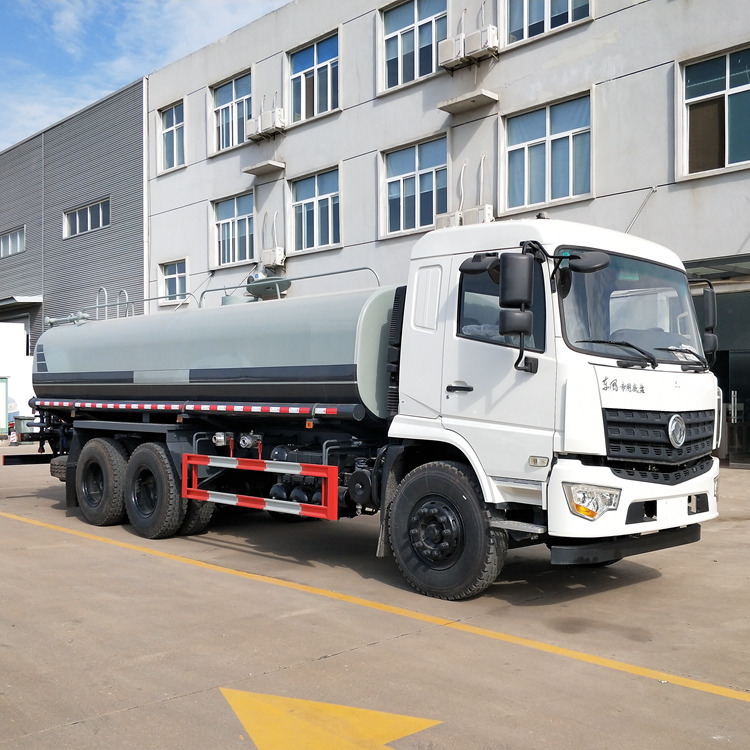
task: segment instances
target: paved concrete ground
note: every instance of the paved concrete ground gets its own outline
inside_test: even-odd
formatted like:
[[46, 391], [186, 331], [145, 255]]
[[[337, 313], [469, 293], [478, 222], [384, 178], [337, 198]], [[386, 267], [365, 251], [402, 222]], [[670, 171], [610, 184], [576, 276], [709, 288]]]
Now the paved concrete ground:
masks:
[[[721, 518], [705, 526], [699, 544], [629, 559], [606, 569], [551, 568], [545, 548], [512, 552], [498, 582], [480, 599], [452, 604], [423, 597], [408, 589], [392, 560], [374, 558], [377, 518], [324, 522], [282, 522], [259, 512], [225, 510], [206, 535], [149, 542], [132, 534], [128, 527], [93, 528], [64, 507], [64, 485], [49, 477], [46, 465], [0, 468], [0, 748], [16, 750], [75, 748], [201, 749], [376, 748], [449, 750], [550, 748], [574, 750], [748, 748], [750, 736], [750, 472], [726, 469], [720, 483]], [[384, 714], [342, 714], [323, 703], [424, 719], [412, 724]], [[304, 726], [302, 742], [290, 733]]]

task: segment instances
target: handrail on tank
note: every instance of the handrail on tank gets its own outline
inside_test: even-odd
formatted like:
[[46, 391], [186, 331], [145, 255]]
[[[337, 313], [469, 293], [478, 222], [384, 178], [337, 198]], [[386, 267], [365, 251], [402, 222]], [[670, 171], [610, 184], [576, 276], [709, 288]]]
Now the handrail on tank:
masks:
[[[108, 316], [107, 312], [108, 304], [108, 293], [107, 289], [102, 285], [97, 291], [94, 308], [92, 308], [96, 310], [96, 320], [99, 320], [99, 310], [102, 306], [104, 309], [104, 315], [105, 321]], [[100, 294], [103, 293], [104, 299], [104, 304], [100, 303]], [[90, 307], [84, 309], [92, 309]]]
[[172, 310], [178, 310], [186, 302], [188, 297], [193, 299], [197, 305], [198, 301], [194, 294], [190, 292], [181, 292], [179, 295], [179, 299], [176, 299], [176, 296], [172, 294], [144, 298], [143, 303], [162, 300], [166, 300], [178, 303]]
[[116, 317], [120, 318], [120, 310], [121, 298], [124, 294], [124, 304], [125, 306], [124, 317], [128, 317], [130, 313], [134, 317], [135, 313], [134, 303], [130, 303], [127, 289], [121, 288], [118, 293], [116, 305]]
[[[299, 277], [277, 276], [269, 276], [263, 279], [258, 279], [257, 283], [266, 283], [271, 284], [275, 281], [279, 282], [284, 281], [290, 283], [297, 281], [306, 281], [312, 279], [339, 275], [361, 271], [366, 271], [372, 273], [379, 288], [382, 284], [381, 280], [376, 271], [370, 267], [363, 266], [349, 269], [325, 272]], [[202, 309], [204, 299], [207, 293], [220, 291], [233, 293], [242, 287], [247, 287], [251, 282], [246, 280], [235, 286], [229, 289], [225, 286], [205, 289], [201, 294], [198, 303], [198, 307]]]
[[[87, 311], [94, 310], [96, 315], [95, 320], [99, 321], [99, 311], [103, 309], [104, 315], [104, 321], [108, 320], [108, 311], [110, 307], [116, 307], [116, 317], [120, 318], [120, 305], [124, 304], [125, 308], [124, 317], [135, 316], [135, 305], [129, 301], [128, 291], [123, 288], [118, 293], [117, 301], [112, 303], [108, 303], [108, 293], [106, 288], [102, 286], [97, 292], [95, 305], [83, 307], [83, 311]], [[105, 301], [101, 304], [100, 299], [102, 293]], [[124, 302], [121, 300], [124, 294]]]

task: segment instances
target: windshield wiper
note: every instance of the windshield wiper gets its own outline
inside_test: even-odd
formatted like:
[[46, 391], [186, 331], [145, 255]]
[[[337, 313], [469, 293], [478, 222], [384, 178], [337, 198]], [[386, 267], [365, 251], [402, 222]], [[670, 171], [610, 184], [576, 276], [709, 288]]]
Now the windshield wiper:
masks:
[[675, 353], [684, 353], [690, 355], [696, 359], [698, 364], [682, 363], [682, 370], [699, 370], [701, 371], [709, 369], [708, 361], [702, 356], [691, 348], [687, 347], [670, 346], [668, 347], [658, 347], [657, 350], [662, 351], [667, 351]]
[[[655, 356], [650, 352], [636, 345], [626, 341], [612, 341], [600, 339], [589, 339], [587, 340], [580, 340], [575, 343], [584, 343], [603, 344], [617, 346], [624, 348], [630, 348], [640, 353], [654, 370], [657, 366], [657, 361]], [[624, 367], [631, 366], [630, 363], [622, 362], [618, 361], [617, 365], [626, 366]]]

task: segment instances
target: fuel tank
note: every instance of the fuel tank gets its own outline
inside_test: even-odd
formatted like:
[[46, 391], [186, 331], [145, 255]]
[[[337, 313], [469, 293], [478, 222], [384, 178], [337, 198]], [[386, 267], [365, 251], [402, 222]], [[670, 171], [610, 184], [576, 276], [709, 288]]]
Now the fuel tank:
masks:
[[209, 309], [185, 310], [150, 315], [54, 326], [41, 336], [35, 348], [33, 378], [35, 394], [41, 398], [158, 401], [207, 401], [362, 404], [373, 417], [387, 417], [387, 347], [395, 287], [318, 296], [258, 301]]

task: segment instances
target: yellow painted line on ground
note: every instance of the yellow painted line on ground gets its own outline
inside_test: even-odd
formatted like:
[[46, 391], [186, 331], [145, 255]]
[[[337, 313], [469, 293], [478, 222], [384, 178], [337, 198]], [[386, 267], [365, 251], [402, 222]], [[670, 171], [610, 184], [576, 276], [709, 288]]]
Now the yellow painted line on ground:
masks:
[[249, 580], [339, 601], [462, 632], [555, 655], [629, 674], [679, 686], [694, 690], [740, 701], [750, 703], [750, 692], [743, 691], [672, 674], [541, 642], [419, 612], [329, 590], [254, 573], [237, 570], [139, 545], [129, 543], [0, 511], [1, 517], [91, 540], [212, 571], [231, 575]]

